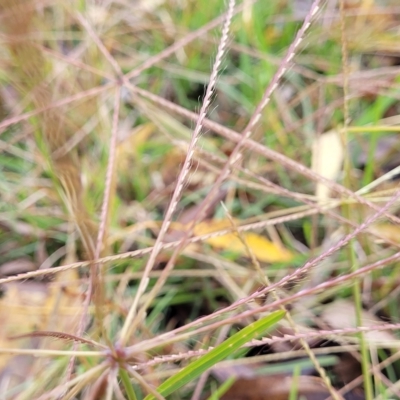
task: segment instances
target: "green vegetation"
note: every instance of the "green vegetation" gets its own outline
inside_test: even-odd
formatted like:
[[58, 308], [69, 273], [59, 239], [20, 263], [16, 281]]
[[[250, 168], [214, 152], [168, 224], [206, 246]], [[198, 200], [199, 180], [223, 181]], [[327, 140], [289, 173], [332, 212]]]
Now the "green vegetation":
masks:
[[0, 377], [1, 399], [189, 399], [238, 399], [249, 390], [257, 398], [308, 398], [311, 394], [338, 399], [359, 393], [367, 400], [399, 398], [400, 363], [397, 353], [400, 222], [398, 215], [399, 90], [398, 11], [395, 1], [323, 2], [267, 1], [234, 1], [174, 0], [123, 2], [0, 0], [1, 61], [0, 66]]

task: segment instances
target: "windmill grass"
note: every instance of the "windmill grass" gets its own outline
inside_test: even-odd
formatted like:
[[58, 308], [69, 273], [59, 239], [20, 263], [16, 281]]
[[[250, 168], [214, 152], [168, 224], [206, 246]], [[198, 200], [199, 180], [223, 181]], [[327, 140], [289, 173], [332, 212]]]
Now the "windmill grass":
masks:
[[[52, 294], [28, 310], [46, 317], [32, 325], [8, 318], [2, 339], [1, 354], [38, 357], [24, 384], [17, 380], [6, 386], [4, 398], [162, 398], [169, 395], [193, 399], [214, 390], [215, 382], [209, 374], [196, 379], [226, 357], [228, 364], [272, 360], [277, 354], [245, 358], [242, 347], [298, 340], [301, 348], [280, 356], [281, 360], [301, 354], [307, 356], [333, 398], [339, 398], [352, 387], [365, 384], [366, 399], [396, 393], [396, 340], [379, 342], [366, 338], [365, 333], [398, 330], [395, 279], [399, 259], [398, 240], [387, 234], [388, 226], [396, 228], [399, 191], [388, 182], [394, 170], [376, 180], [372, 146], [364, 173], [350, 159], [349, 140], [360, 140], [359, 130], [383, 133], [397, 128], [393, 119], [398, 86], [381, 73], [378, 84], [360, 90], [353, 87], [363, 73], [350, 70], [351, 51], [365, 55], [351, 34], [346, 19], [354, 14], [341, 1], [339, 16], [332, 12], [332, 6], [316, 0], [301, 17], [279, 2], [266, 6], [263, 1], [221, 4], [196, 8], [191, 2], [177, 11], [169, 1], [159, 5], [138, 6], [133, 14], [128, 3], [96, 4], [85, 2], [0, 1], [3, 25], [2, 106], [5, 116], [0, 123], [4, 153], [1, 160], [4, 181], [1, 220], [4, 262], [14, 267], [28, 260], [36, 267], [0, 276], [8, 304], [16, 302], [11, 293], [17, 282], [42, 279]], [[311, 146], [317, 134], [343, 126], [347, 162], [336, 182], [309, 168]], [[310, 347], [309, 338], [333, 338], [339, 345], [329, 351], [354, 352], [362, 361], [364, 375], [346, 384], [332, 383], [317, 355], [326, 349]], [[297, 254], [291, 262], [260, 264], [241, 233], [263, 230], [273, 241]], [[326, 303], [354, 299], [358, 316], [356, 327], [327, 328], [320, 315]], [[242, 258], [229, 251], [217, 252], [206, 240], [233, 231], [243, 241], [249, 256]], [[389, 16], [375, 24], [373, 9], [359, 8], [356, 22], [361, 32], [380, 36], [382, 25], [394, 26]], [[231, 228], [208, 234], [195, 233], [202, 220], [233, 215]], [[361, 313], [363, 306], [372, 310], [375, 305], [389, 316], [390, 323], [366, 325]], [[291, 326], [292, 334], [259, 338], [266, 329]], [[329, 186], [331, 197], [322, 201], [314, 196], [314, 183]], [[392, 351], [386, 359], [373, 353], [378, 346]], [[372, 278], [385, 282], [374, 291], [367, 290]], [[326, 44], [322, 58], [317, 55], [318, 37]], [[393, 368], [389, 379], [383, 372], [383, 368]], [[214, 393], [226, 391], [223, 383]], [[288, 324], [277, 321], [285, 314]], [[303, 332], [306, 324], [314, 330]], [[340, 29], [325, 29], [330, 24]]]

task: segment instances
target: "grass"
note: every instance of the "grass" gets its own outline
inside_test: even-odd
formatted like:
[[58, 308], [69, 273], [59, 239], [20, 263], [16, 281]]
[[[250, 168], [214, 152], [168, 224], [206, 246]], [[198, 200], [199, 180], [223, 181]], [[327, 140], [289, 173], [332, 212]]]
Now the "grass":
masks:
[[[250, 372], [253, 394], [273, 380], [284, 398], [306, 398], [315, 390], [321, 398], [360, 394], [367, 399], [400, 398], [398, 348], [399, 193], [396, 182], [398, 114], [398, 10], [395, 2], [361, 1], [353, 7], [346, 2], [314, 2], [310, 8], [299, 9], [296, 2], [204, 1], [117, 2], [0, 0], [1, 36], [0, 153], [0, 359], [2, 399], [70, 399], [231, 398], [247, 388], [241, 376], [229, 374], [230, 368]], [[343, 153], [332, 144], [323, 151], [322, 142], [328, 131], [337, 131]], [[339, 169], [332, 171], [311, 160], [342, 159]], [[289, 388], [280, 388], [284, 377], [292, 383]], [[350, 365], [355, 372], [347, 375], [340, 371]], [[322, 184], [330, 189], [317, 197]]]

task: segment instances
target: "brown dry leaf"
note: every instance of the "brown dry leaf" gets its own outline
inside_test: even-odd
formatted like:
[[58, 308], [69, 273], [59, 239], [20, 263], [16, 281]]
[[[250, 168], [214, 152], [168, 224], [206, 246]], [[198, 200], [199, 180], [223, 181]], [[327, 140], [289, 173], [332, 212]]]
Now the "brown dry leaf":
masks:
[[[241, 237], [245, 240], [248, 247], [259, 261], [266, 262], [283, 262], [293, 260], [293, 255], [289, 250], [285, 249], [262, 236], [248, 232], [243, 232]], [[206, 239], [205, 242], [216, 248], [235, 252], [242, 256], [248, 256], [247, 250], [246, 248], [235, 232], [233, 232], [220, 236]], [[194, 230], [196, 235], [202, 235], [233, 227], [232, 226], [230, 220], [211, 220], [209, 221], [205, 221], [197, 225]]]
[[[76, 330], [81, 308], [82, 300], [78, 285], [70, 282], [79, 282], [76, 269], [57, 273], [56, 281], [50, 283], [36, 282], [27, 282], [8, 284], [5, 288], [5, 293], [0, 299], [0, 348], [21, 348], [26, 347], [30, 348], [37, 346], [38, 342], [37, 338], [29, 338], [14, 340], [10, 337], [40, 330], [62, 331], [73, 334]], [[4, 355], [0, 356], [0, 371], [7, 366], [7, 372], [12, 375], [18, 375], [18, 371], [9, 371], [12, 365], [20, 365], [24, 363], [24, 356], [17, 356], [19, 363], [12, 363], [13, 355]], [[46, 341], [46, 349], [59, 349], [65, 347], [65, 341], [52, 339]], [[68, 282], [67, 290], [63, 290], [60, 282]]]
[[[343, 352], [340, 356], [340, 361], [333, 366], [333, 370], [335, 375], [338, 382], [341, 382], [341, 384], [346, 384], [358, 378], [362, 373], [362, 369], [359, 361], [350, 353]], [[362, 384], [357, 386], [358, 390], [362, 388]]]
[[[288, 400], [291, 389], [294, 383], [294, 377], [282, 375], [274, 375], [272, 376], [261, 376], [251, 379], [239, 378], [221, 398], [221, 400]], [[303, 398], [309, 400], [324, 400], [331, 396], [320, 378], [309, 376], [299, 376], [297, 380], [298, 393], [298, 398]]]
[[[335, 181], [341, 169], [344, 155], [343, 146], [340, 139], [339, 133], [335, 131], [329, 131], [319, 136], [313, 144], [312, 151], [312, 170], [317, 173], [326, 178]], [[323, 202], [329, 199], [330, 195], [330, 189], [324, 184], [319, 181], [316, 185], [316, 196], [319, 202]]]
[[[354, 328], [356, 327], [355, 308], [354, 304], [350, 301], [339, 299], [327, 305], [322, 313], [321, 318], [329, 324], [334, 329], [343, 329]], [[392, 343], [398, 339], [389, 331], [373, 331], [366, 332], [365, 336], [370, 343], [377, 343], [388, 342], [388, 344]], [[362, 313], [362, 327], [371, 327], [384, 324], [383, 322], [370, 312], [363, 310]]]
[[395, 243], [400, 243], [400, 227], [392, 224], [386, 223], [381, 223], [377, 224], [373, 224], [369, 229], [371, 233], [376, 234], [383, 238], [387, 239]]
[[162, 177], [163, 184], [167, 186], [175, 183], [176, 179], [179, 174], [180, 169], [184, 161], [184, 156], [182, 152], [178, 149], [175, 148], [169, 151], [163, 161], [163, 165], [160, 172]]

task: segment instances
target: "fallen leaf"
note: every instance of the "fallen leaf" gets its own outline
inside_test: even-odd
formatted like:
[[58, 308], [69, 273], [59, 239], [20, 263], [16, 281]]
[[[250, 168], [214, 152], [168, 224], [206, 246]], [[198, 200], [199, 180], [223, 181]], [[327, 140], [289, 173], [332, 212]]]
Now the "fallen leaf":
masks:
[[[340, 139], [339, 133], [335, 131], [329, 131], [319, 136], [312, 145], [312, 170], [322, 176], [330, 180], [335, 181], [341, 169], [344, 155], [343, 146]], [[321, 182], [317, 182], [316, 187], [316, 196], [319, 202], [323, 202], [330, 198], [330, 188]]]
[[[353, 303], [347, 300], [339, 299], [327, 305], [324, 309], [320, 317], [334, 329], [345, 329], [357, 327], [355, 307]], [[397, 342], [397, 338], [389, 331], [377, 331], [372, 330], [365, 333], [366, 339], [371, 343], [379, 343], [386, 342], [390, 343]], [[384, 323], [373, 314], [362, 309], [362, 327], [372, 327], [381, 325]]]
[[[285, 262], [293, 259], [293, 254], [288, 250], [270, 241], [264, 237], [254, 233], [248, 232], [243, 232], [241, 235], [248, 247], [259, 261], [266, 262]], [[235, 232], [207, 239], [204, 241], [213, 247], [220, 249], [227, 250], [237, 253], [241, 256], [249, 256], [246, 247]], [[211, 220], [197, 224], [194, 231], [196, 235], [203, 235], [233, 227], [229, 220]]]
[[[49, 330], [71, 333], [75, 333], [79, 322], [82, 300], [78, 274], [76, 270], [68, 270], [57, 274], [55, 281], [46, 283], [30, 281], [26, 282], [11, 283], [6, 286], [4, 294], [0, 299], [0, 348], [34, 348], [38, 346], [38, 339], [31, 337], [13, 340], [11, 337], [40, 330], [44, 331]], [[2, 354], [0, 358], [0, 374], [6, 373], [9, 378], [21, 382], [26, 379], [27, 373], [21, 376], [22, 368], [29, 369], [34, 368], [37, 358], [23, 355]], [[47, 340], [45, 349], [61, 349], [65, 347], [65, 341], [53, 339], [40, 339]], [[64, 286], [63, 282], [70, 282]]]
[[378, 235], [382, 238], [388, 239], [389, 240], [395, 243], [400, 243], [400, 228], [399, 226], [388, 223], [380, 223], [378, 224], [374, 224], [369, 227], [370, 232]]
[[309, 376], [299, 376], [295, 384], [293, 376], [277, 375], [270, 376], [261, 376], [250, 379], [240, 378], [236, 380], [230, 388], [221, 398], [221, 400], [287, 400], [290, 396], [292, 385], [297, 384], [297, 398], [303, 398], [309, 400], [326, 400], [330, 395], [321, 378]]

